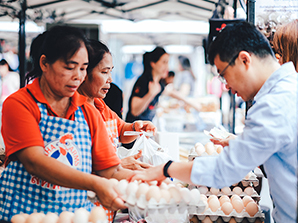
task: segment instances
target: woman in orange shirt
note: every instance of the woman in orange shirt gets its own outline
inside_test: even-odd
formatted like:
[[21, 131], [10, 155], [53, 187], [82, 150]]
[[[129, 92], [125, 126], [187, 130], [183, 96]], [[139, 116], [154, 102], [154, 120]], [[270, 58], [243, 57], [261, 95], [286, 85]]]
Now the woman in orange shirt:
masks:
[[[2, 133], [6, 149], [6, 167], [0, 180], [0, 219], [10, 221], [13, 215], [20, 213], [46, 212], [53, 212], [59, 214], [63, 211], [73, 211], [81, 207], [90, 211], [93, 205], [87, 198], [87, 189], [95, 192], [102, 205], [112, 210], [125, 208], [124, 202], [113, 188], [113, 183], [106, 178], [122, 179], [132, 175], [132, 170], [123, 169], [113, 147], [108, 139], [108, 135], [103, 121], [97, 110], [87, 102], [85, 97], [79, 95], [76, 91], [85, 78], [88, 65], [88, 42], [79, 29], [66, 26], [56, 26], [37, 37], [31, 45], [31, 55], [34, 62], [34, 69], [28, 74], [29, 79], [34, 79], [32, 83], [9, 96], [3, 104], [2, 127]], [[95, 171], [99, 176], [90, 173]]]

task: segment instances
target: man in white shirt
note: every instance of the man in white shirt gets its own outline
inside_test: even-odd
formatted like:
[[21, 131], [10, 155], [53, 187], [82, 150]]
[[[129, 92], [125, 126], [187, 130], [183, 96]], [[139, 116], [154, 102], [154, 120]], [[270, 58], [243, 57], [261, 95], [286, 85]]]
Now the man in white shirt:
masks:
[[296, 223], [297, 211], [297, 157], [298, 101], [297, 96], [298, 76], [292, 63], [286, 63], [280, 67], [265, 36], [251, 24], [244, 22], [240, 22], [225, 27], [211, 44], [208, 57], [210, 63], [216, 65], [220, 78], [233, 93], [238, 95], [245, 101], [254, 100], [254, 104], [248, 111], [243, 133], [235, 139], [229, 141], [227, 146], [219, 156], [210, 156], [198, 157], [192, 162], [186, 163], [172, 162], [152, 168], [136, 175], [131, 180], [140, 179], [147, 181], [154, 180], [164, 180], [166, 175], [186, 182], [218, 188], [229, 186], [239, 181], [251, 170], [263, 163], [267, 175], [272, 199], [274, 204], [273, 216], [275, 223]]

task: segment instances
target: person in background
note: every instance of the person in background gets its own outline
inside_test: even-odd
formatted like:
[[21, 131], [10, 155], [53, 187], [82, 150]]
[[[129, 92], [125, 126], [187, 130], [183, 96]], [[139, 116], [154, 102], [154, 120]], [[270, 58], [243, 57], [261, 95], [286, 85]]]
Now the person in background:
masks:
[[175, 72], [173, 71], [169, 71], [167, 77], [166, 76], [163, 80], [162, 78], [162, 81], [165, 86], [169, 84], [172, 84], [174, 81], [175, 76]]
[[297, 72], [298, 72], [298, 25], [298, 19], [296, 19], [291, 22], [286, 24], [279, 27], [275, 33], [273, 39], [273, 46], [275, 53], [276, 51], [276, 56], [279, 61], [280, 64], [283, 64], [292, 61], [295, 67]]
[[123, 93], [121, 89], [115, 84], [114, 83], [110, 83], [110, 87], [106, 95], [103, 99], [107, 106], [113, 111], [122, 119], [123, 111]]
[[[90, 212], [93, 205], [87, 198], [87, 190], [94, 191], [102, 205], [111, 210], [126, 208], [122, 199], [113, 187], [113, 182], [109, 178], [123, 179], [130, 176], [133, 172], [122, 168], [114, 148], [108, 139], [108, 135], [103, 121], [97, 110], [86, 101], [86, 97], [82, 96], [77, 93], [78, 88], [85, 78], [88, 65], [88, 41], [80, 30], [74, 27], [64, 26], [56, 26], [35, 38], [31, 45], [31, 56], [34, 62], [32, 71], [27, 74], [27, 82], [34, 78], [32, 83], [12, 94], [3, 103], [1, 132], [5, 143], [6, 155], [5, 163], [6, 167], [1, 176], [0, 185], [1, 194], [0, 199], [0, 219], [10, 221], [13, 215], [21, 213], [48, 212], [59, 214], [64, 211], [74, 211], [79, 208], [84, 208]], [[90, 173], [95, 172], [98, 176]]]
[[11, 94], [18, 90], [20, 87], [20, 77], [18, 73], [13, 71], [10, 67], [8, 63], [5, 59], [2, 59], [0, 62], [0, 71], [1, 83], [0, 87], [1, 99], [1, 105], [5, 99]]
[[193, 96], [194, 92], [196, 78], [191, 68], [191, 66], [190, 62], [188, 58], [184, 56], [180, 56], [178, 57], [179, 63], [179, 72], [176, 73], [174, 80], [174, 87], [179, 94], [183, 97]]
[[[111, 54], [107, 46], [99, 41], [95, 40], [90, 40], [89, 63], [87, 70], [87, 76], [77, 91], [88, 98], [87, 101], [99, 111], [104, 121], [110, 140], [116, 152], [119, 142], [128, 143], [136, 139], [137, 136], [125, 136], [123, 135], [125, 131], [147, 131], [156, 132], [156, 127], [149, 121], [136, 121], [133, 123], [127, 123], [117, 116], [118, 115], [108, 107], [103, 100], [109, 91], [112, 81], [112, 77], [111, 73], [114, 67]], [[142, 156], [142, 149], [140, 152], [133, 156], [127, 157], [121, 160], [121, 167], [134, 170], [138, 169], [141, 170], [150, 167], [151, 165], [136, 160]], [[110, 223], [112, 222], [114, 213], [111, 210], [108, 214]], [[117, 96], [118, 95], [113, 95], [113, 99], [117, 102]], [[121, 93], [118, 97], [122, 97]]]
[[226, 87], [239, 96], [245, 101], [254, 100], [254, 104], [248, 111], [243, 133], [229, 142], [228, 146], [217, 156], [203, 156], [195, 158], [194, 162], [183, 163], [169, 161], [169, 162], [138, 173], [129, 179], [147, 181], [156, 180], [160, 181], [169, 176], [180, 180], [198, 185], [205, 185], [210, 187], [221, 188], [232, 185], [240, 181], [245, 175], [256, 167], [263, 164], [266, 172], [274, 207], [273, 212], [273, 218], [276, 223], [296, 223], [297, 211], [297, 173], [298, 103], [298, 75], [292, 62], [287, 63], [280, 66], [275, 57], [268, 40], [256, 27], [246, 22], [240, 22], [228, 25], [218, 34], [211, 44], [208, 57], [210, 63], [216, 65], [221, 79], [226, 83]]

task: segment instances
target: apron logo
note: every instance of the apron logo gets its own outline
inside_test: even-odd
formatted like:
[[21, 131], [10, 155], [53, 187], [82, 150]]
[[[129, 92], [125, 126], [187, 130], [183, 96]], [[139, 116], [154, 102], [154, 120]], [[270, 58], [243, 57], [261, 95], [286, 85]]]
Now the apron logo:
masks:
[[54, 158], [67, 165], [71, 167], [75, 167], [76, 168], [80, 166], [80, 155], [77, 148], [76, 147], [75, 143], [73, 141], [74, 137], [72, 134], [68, 133], [59, 138], [58, 140], [51, 142], [45, 146], [45, 154], [50, 157]]

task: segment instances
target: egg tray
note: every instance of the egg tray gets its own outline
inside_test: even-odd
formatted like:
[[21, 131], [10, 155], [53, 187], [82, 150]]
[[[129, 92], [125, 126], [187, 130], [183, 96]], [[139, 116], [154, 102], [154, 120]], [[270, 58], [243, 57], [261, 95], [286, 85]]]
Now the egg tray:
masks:
[[243, 212], [237, 213], [234, 208], [233, 211], [228, 215], [227, 215], [221, 210], [220, 209], [215, 212], [214, 212], [209, 208], [202, 213], [199, 213], [195, 214], [199, 220], [201, 220], [202, 221], [207, 215], [212, 221], [216, 221], [220, 216], [224, 222], [229, 222], [232, 217], [237, 221], [235, 222], [242, 222], [245, 217], [249, 222], [255, 222], [257, 218], [264, 220], [265, 218], [264, 212], [263, 214], [262, 211], [258, 205], [259, 209], [258, 212], [253, 216], [251, 216], [244, 210], [241, 211]]

